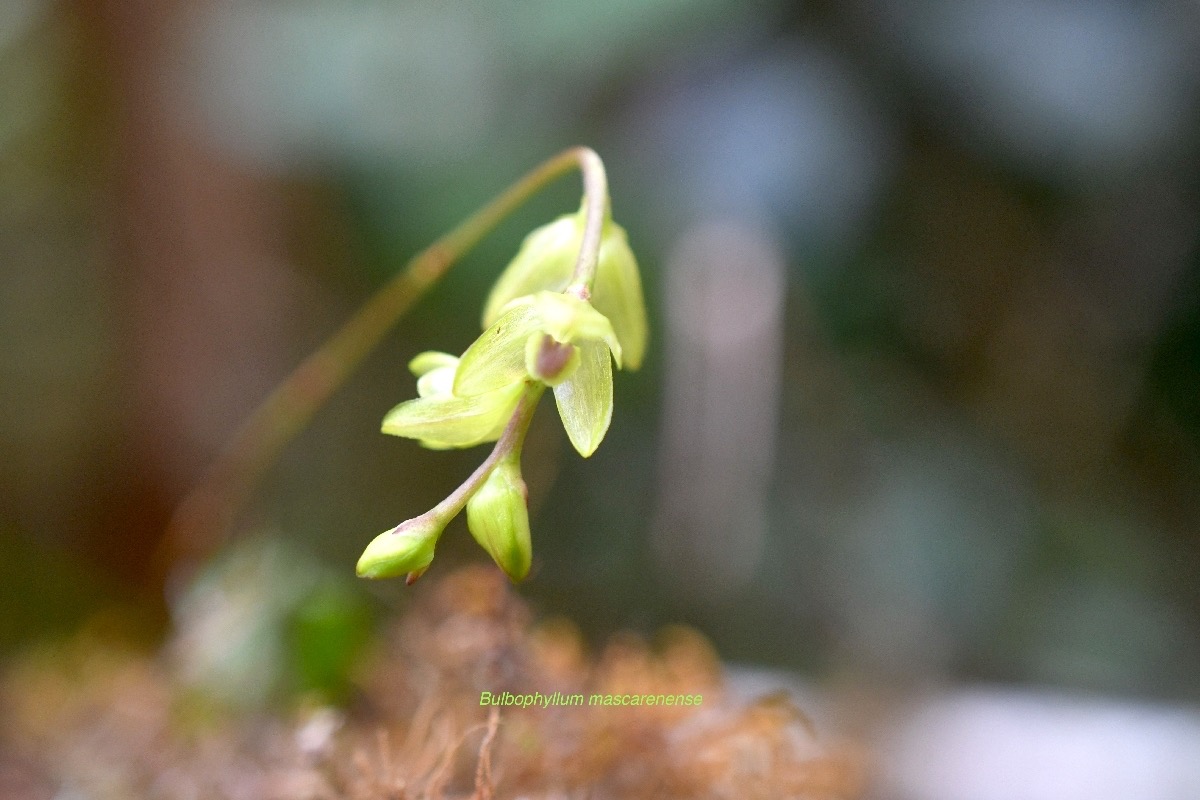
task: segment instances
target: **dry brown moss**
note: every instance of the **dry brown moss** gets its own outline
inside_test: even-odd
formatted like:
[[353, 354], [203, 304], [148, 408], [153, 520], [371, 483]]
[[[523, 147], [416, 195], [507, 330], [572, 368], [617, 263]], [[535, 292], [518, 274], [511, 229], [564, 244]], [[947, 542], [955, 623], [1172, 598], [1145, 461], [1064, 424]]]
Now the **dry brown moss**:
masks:
[[[268, 716], [207, 715], [179, 689], [158, 660], [108, 654], [85, 638], [52, 655], [31, 656], [9, 671], [3, 687], [5, 726], [0, 752], [0, 796], [7, 798], [217, 798], [269, 800], [468, 798], [842, 798], [856, 795], [861, 780], [858, 762], [846, 752], [820, 746], [800, 712], [782, 695], [745, 704], [724, 692], [720, 663], [703, 637], [685, 629], [666, 630], [653, 647], [633, 636], [616, 637], [596, 659], [589, 658], [574, 626], [559, 620], [532, 625], [528, 611], [497, 570], [482, 567], [464, 570], [416, 591], [415, 607], [388, 637], [362, 678], [360, 701], [348, 712], [312, 708], [285, 720]], [[481, 707], [483, 692], [583, 694], [583, 706]], [[700, 706], [608, 706], [587, 704], [592, 695], [702, 695]]]

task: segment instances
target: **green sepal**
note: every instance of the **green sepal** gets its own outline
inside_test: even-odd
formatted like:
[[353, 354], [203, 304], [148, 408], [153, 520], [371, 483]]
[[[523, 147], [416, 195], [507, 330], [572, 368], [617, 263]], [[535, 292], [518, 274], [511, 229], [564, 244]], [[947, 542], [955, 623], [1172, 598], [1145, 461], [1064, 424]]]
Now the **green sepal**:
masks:
[[412, 374], [418, 378], [436, 369], [448, 367], [455, 368], [459, 361], [458, 357], [448, 353], [436, 351], [424, 351], [413, 358], [409, 363], [408, 367]]
[[579, 212], [564, 215], [553, 221], [536, 229], [525, 237], [517, 254], [501, 274], [493, 287], [485, 304], [482, 319], [484, 328], [490, 326], [501, 314], [506, 306], [515, 299], [541, 291], [561, 292], [569, 284], [582, 242], [584, 212], [582, 207]]
[[488, 327], [463, 355], [459, 363], [453, 386], [454, 394], [461, 397], [474, 396], [522, 381], [526, 377], [525, 360], [526, 340], [541, 329], [541, 316], [537, 308], [528, 303], [515, 304]]
[[612, 370], [608, 348], [602, 342], [590, 341], [579, 345], [580, 364], [568, 378], [553, 388], [558, 411], [572, 445], [585, 458], [593, 454], [603, 439], [610, 425], [613, 409], [613, 391]]
[[592, 295], [592, 303], [598, 311], [608, 318], [624, 351], [624, 369], [637, 370], [642, 364], [648, 340], [647, 314], [637, 261], [628, 243], [625, 230], [611, 221], [605, 225]]
[[[399, 404], [385, 416], [381, 428], [384, 433], [420, 440], [421, 444], [432, 449], [465, 448], [498, 439], [512, 415], [521, 395], [523, 383], [516, 383], [488, 392], [469, 397], [440, 394], [419, 397]], [[427, 373], [423, 379], [434, 373]]]

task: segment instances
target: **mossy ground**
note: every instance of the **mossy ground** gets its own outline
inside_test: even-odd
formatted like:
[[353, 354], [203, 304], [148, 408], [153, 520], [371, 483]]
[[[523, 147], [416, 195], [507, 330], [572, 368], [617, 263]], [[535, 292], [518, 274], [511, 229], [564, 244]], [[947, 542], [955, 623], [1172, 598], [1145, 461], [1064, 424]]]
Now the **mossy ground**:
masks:
[[[801, 712], [782, 694], [747, 702], [726, 691], [720, 662], [703, 637], [687, 629], [667, 629], [654, 644], [622, 635], [591, 657], [574, 627], [563, 620], [536, 623], [498, 570], [472, 567], [416, 589], [413, 607], [386, 636], [357, 681], [354, 699], [342, 710], [312, 704], [282, 713], [220, 711], [183, 688], [164, 657], [120, 653], [85, 636], [56, 649], [20, 659], [6, 671], [0, 697], [5, 723], [0, 738], [0, 796], [11, 799], [226, 798], [230, 800], [412, 800], [426, 798], [845, 798], [858, 795], [862, 765], [849, 749], [822, 744]], [[583, 706], [481, 707], [483, 692], [583, 694]], [[592, 695], [702, 695], [700, 705], [608, 706], [587, 703]]]

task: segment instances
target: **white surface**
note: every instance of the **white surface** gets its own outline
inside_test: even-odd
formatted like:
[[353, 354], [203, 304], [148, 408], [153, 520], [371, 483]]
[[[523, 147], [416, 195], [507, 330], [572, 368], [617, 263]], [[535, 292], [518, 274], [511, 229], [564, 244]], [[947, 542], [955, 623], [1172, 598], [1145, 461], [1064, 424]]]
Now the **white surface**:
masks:
[[[865, 744], [873, 767], [869, 797], [881, 800], [1200, 800], [1200, 709], [1024, 689], [980, 687], [924, 696], [897, 708], [871, 728], [880, 733]], [[823, 733], [831, 730], [839, 713], [819, 693], [787, 673], [750, 668], [735, 668], [729, 672], [732, 691], [749, 699], [781, 689], [787, 689]]]
[[1012, 690], [977, 690], [939, 697], [917, 705], [900, 717], [878, 744], [880, 796], [902, 800], [1153, 800], [1194, 800], [1200, 797], [1200, 714], [1193, 710]]

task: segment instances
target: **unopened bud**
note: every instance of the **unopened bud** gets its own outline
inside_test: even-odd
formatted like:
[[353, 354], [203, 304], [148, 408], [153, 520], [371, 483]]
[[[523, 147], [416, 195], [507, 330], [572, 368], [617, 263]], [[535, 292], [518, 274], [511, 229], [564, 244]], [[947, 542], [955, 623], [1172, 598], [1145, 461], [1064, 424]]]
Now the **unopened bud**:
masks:
[[532, 550], [527, 505], [527, 490], [520, 471], [519, 463], [515, 459], [501, 462], [490, 474], [483, 485], [469, 500], [467, 506], [467, 518], [469, 529], [474, 537], [512, 581], [517, 582], [526, 577], [531, 566]]
[[408, 575], [410, 584], [425, 571], [433, 560], [435, 545], [445, 527], [444, 523], [422, 516], [407, 521], [392, 529], [375, 537], [366, 548], [358, 561], [356, 570], [359, 577], [378, 579]]

